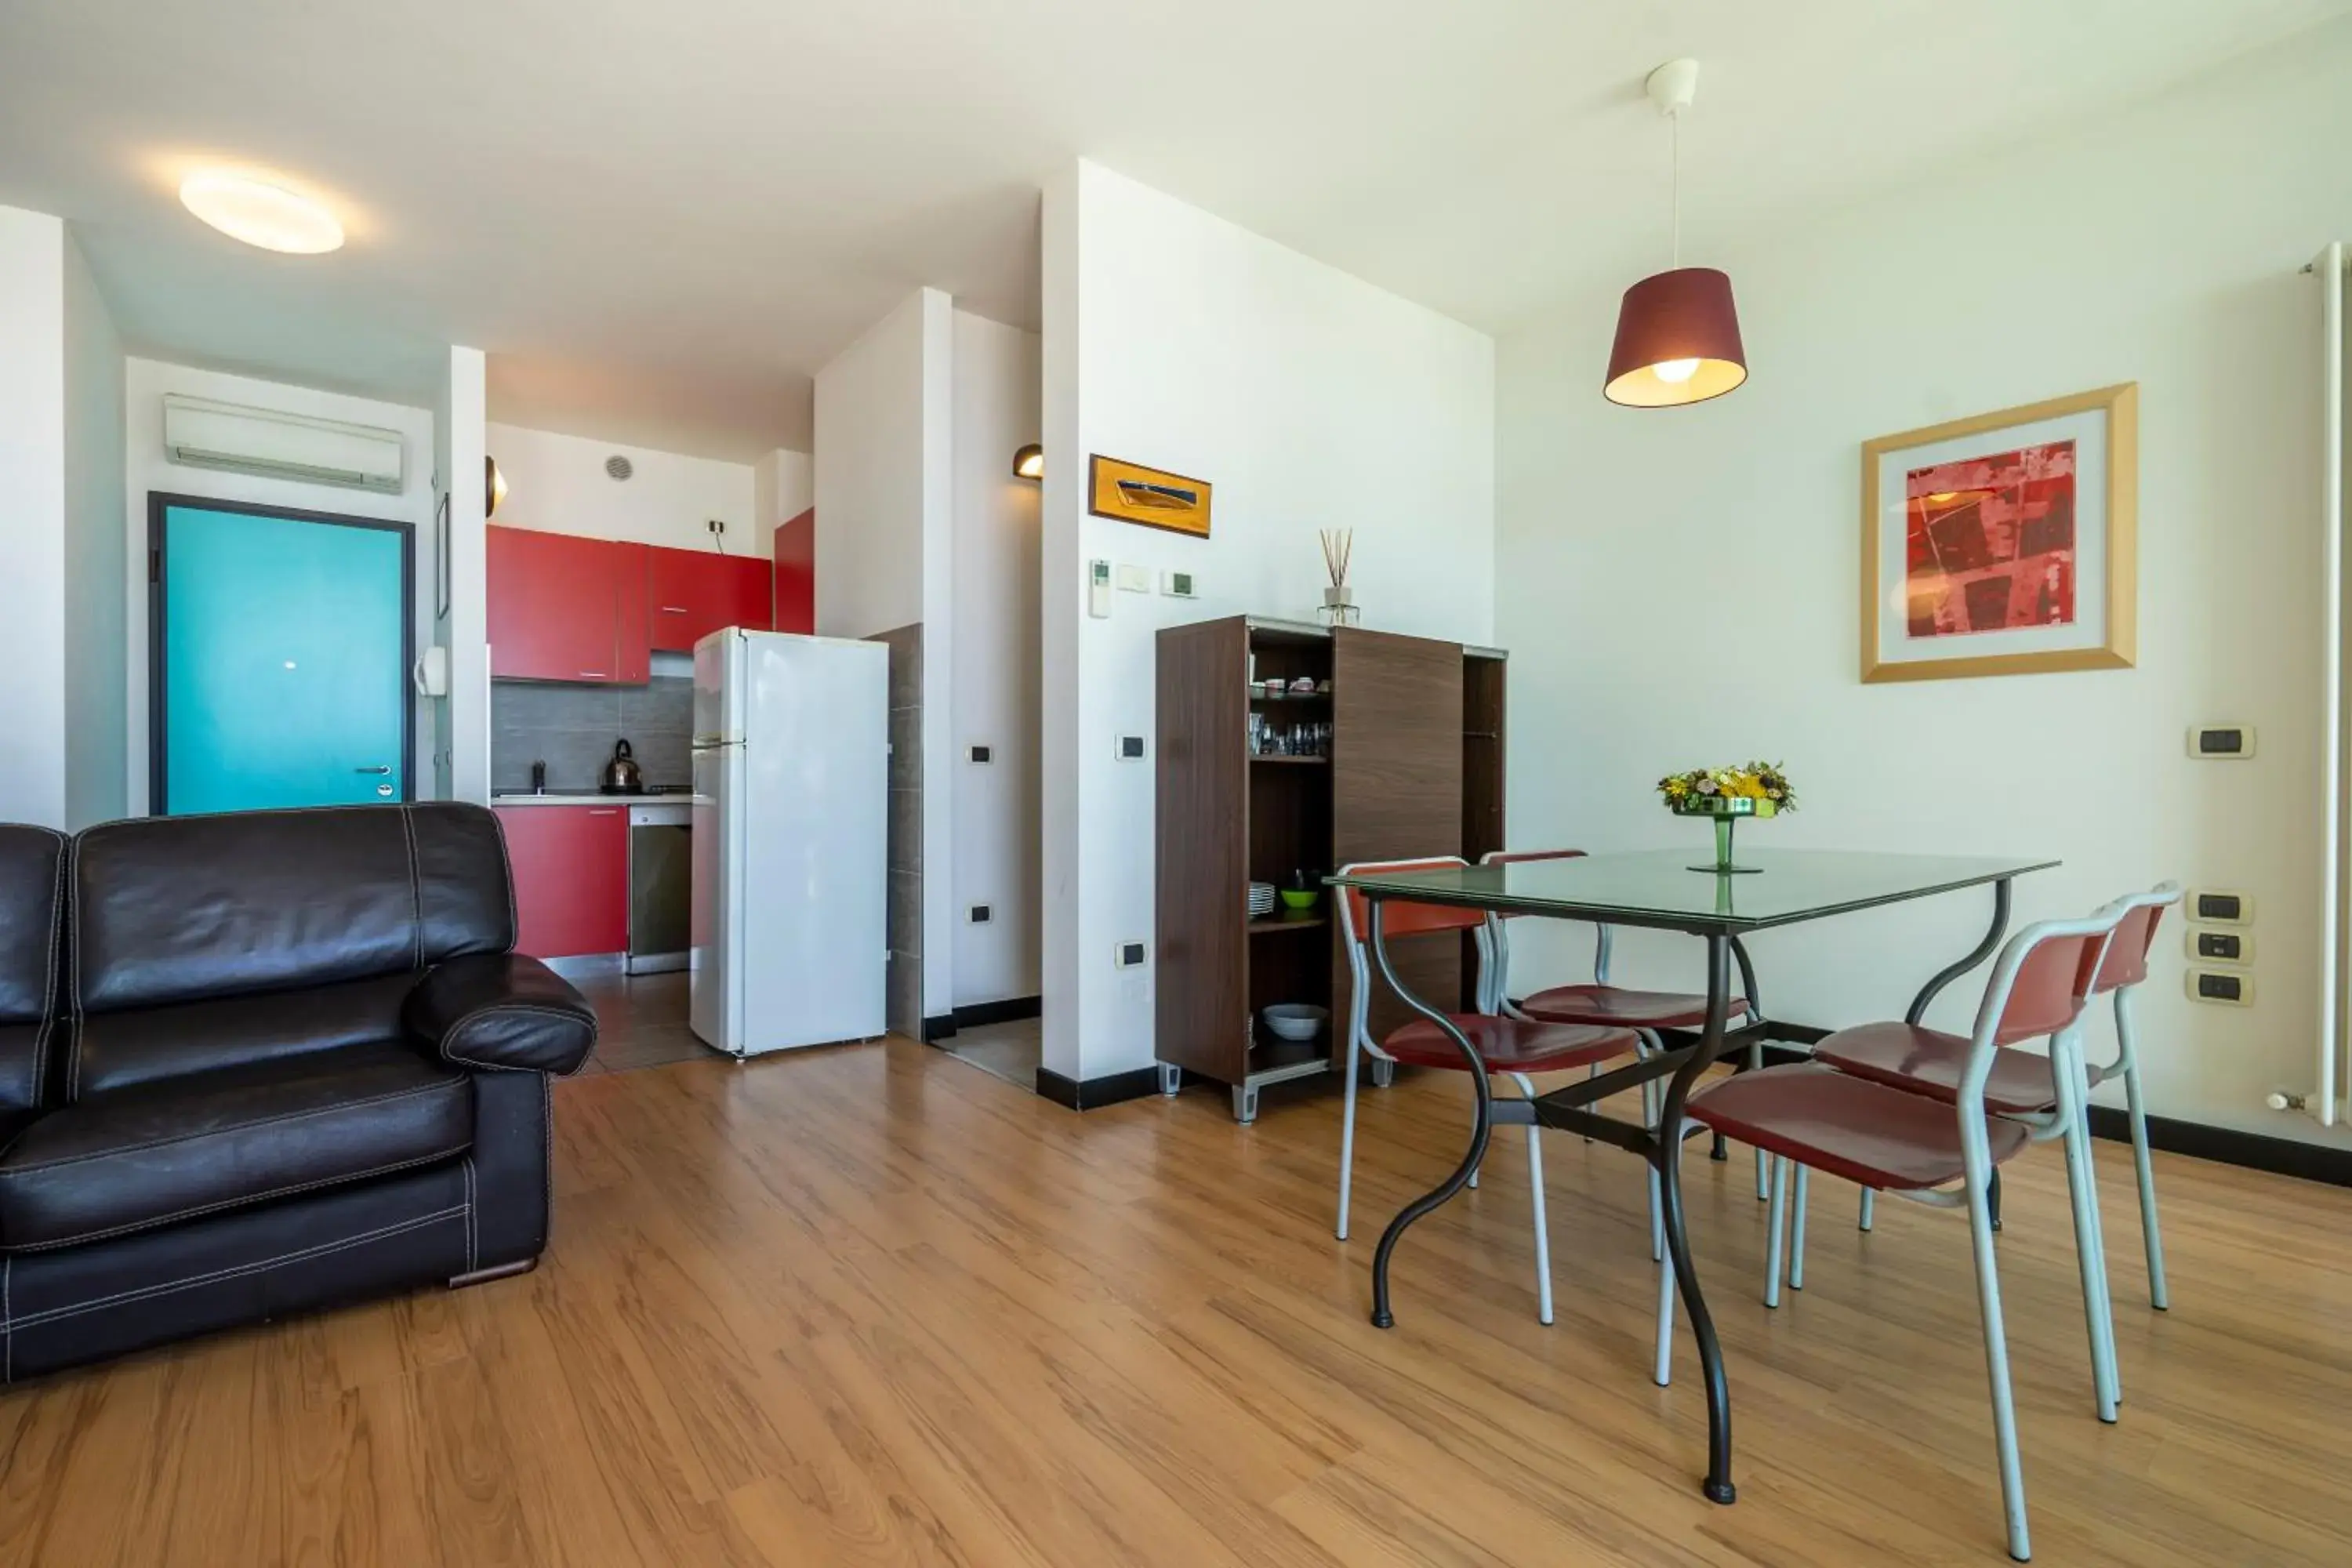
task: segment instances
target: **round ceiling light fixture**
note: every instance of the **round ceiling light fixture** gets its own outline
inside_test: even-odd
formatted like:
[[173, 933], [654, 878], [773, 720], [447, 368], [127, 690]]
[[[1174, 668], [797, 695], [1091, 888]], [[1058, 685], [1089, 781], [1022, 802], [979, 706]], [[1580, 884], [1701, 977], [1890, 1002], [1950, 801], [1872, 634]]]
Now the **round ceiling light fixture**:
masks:
[[1672, 247], [1670, 269], [1642, 279], [1624, 293], [1603, 391], [1610, 402], [1638, 407], [1675, 406], [1709, 400], [1738, 388], [1748, 374], [1729, 278], [1718, 269], [1679, 266], [1679, 118], [1694, 100], [1699, 63], [1686, 58], [1660, 66], [1647, 79], [1644, 89], [1673, 126]]
[[273, 181], [226, 170], [201, 170], [185, 177], [178, 190], [183, 205], [204, 222], [244, 243], [277, 252], [307, 255], [329, 253], [343, 246], [345, 235], [341, 223], [321, 205]]

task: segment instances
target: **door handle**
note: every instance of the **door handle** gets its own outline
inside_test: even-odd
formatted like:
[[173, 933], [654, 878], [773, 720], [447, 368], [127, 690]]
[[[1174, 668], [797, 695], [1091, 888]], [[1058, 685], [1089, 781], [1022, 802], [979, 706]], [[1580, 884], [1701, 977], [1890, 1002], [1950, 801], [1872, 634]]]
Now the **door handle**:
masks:
[[583, 669], [577, 672], [578, 678], [583, 679], [602, 680], [609, 678], [607, 672]]
[[676, 614], [684, 614], [688, 613], [687, 607], [663, 605], [659, 607], [662, 613]]
[[361, 774], [389, 775], [393, 770], [389, 765], [355, 767], [354, 772]]

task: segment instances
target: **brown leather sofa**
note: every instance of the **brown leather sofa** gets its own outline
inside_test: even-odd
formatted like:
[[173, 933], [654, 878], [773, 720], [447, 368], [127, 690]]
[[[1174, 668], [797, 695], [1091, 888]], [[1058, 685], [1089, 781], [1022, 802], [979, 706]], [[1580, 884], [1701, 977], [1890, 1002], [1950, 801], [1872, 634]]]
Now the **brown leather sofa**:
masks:
[[426, 804], [118, 821], [68, 837], [39, 828], [0, 825], [0, 1381], [11, 1382], [211, 1330], [436, 1283], [465, 1284], [530, 1268], [549, 1236], [550, 1075], [576, 1071], [595, 1043], [596, 1016], [583, 996], [536, 960], [517, 955], [509, 871], [497, 819], [478, 805]]

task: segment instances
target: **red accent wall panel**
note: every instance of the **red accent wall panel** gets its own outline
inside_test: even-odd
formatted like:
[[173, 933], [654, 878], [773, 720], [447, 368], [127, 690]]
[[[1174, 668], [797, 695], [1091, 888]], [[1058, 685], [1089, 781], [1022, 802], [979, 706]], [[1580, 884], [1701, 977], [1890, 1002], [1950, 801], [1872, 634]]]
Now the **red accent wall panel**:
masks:
[[518, 950], [530, 956], [548, 958], [625, 952], [628, 922], [627, 816], [625, 805], [565, 805], [497, 807], [505, 834], [514, 882], [519, 929]]
[[814, 634], [815, 539], [815, 518], [813, 507], [778, 528], [774, 540], [773, 584], [774, 587], [774, 629], [780, 632]]

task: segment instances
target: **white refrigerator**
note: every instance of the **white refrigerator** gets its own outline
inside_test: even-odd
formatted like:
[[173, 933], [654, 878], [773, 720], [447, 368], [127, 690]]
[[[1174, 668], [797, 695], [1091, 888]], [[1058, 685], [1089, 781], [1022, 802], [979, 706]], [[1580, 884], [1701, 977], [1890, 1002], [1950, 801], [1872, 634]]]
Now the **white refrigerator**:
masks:
[[737, 1057], [884, 1034], [887, 966], [887, 648], [879, 643], [728, 629], [703, 637], [694, 651], [690, 1026], [706, 1044]]

